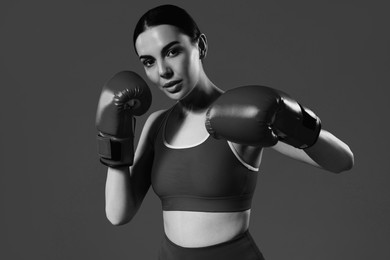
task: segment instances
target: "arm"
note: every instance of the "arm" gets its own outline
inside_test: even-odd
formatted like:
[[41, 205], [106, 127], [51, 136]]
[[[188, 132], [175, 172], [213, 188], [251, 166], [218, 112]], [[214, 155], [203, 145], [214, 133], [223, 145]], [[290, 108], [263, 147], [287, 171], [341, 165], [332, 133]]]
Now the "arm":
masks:
[[105, 194], [105, 198], [106, 204], [105, 209], [108, 220], [114, 225], [122, 225], [127, 223], [134, 217], [138, 210], [149, 189], [151, 183], [150, 178], [151, 169], [153, 161], [153, 148], [149, 140], [150, 140], [152, 132], [151, 130], [154, 126], [156, 119], [162, 112], [161, 110], [150, 115], [145, 124], [141, 134], [138, 146], [135, 152], [134, 164], [130, 167], [124, 167], [116, 168], [108, 167]]
[[339, 173], [352, 169], [354, 162], [354, 156], [348, 145], [326, 130], [322, 129], [316, 143], [312, 146], [305, 149], [298, 149], [283, 142], [279, 142], [271, 148], [289, 157], [322, 169], [335, 173]]
[[[141, 192], [137, 189], [133, 189], [130, 180], [131, 176], [128, 168], [134, 163], [134, 150], [133, 146], [135, 121], [133, 116], [139, 116], [145, 113], [149, 108], [151, 104], [151, 93], [145, 81], [136, 73], [129, 71], [121, 71], [113, 76], [103, 87], [98, 104], [96, 116], [96, 125], [98, 132], [97, 138], [98, 144], [98, 154], [100, 157], [100, 162], [109, 167], [108, 171], [106, 187], [106, 214], [111, 223], [118, 225], [129, 221], [135, 213], [138, 206], [139, 197], [144, 197], [150, 185], [147, 172], [142, 177], [138, 178], [135, 184], [139, 185]], [[146, 157], [150, 159], [150, 153], [144, 138], [142, 138], [141, 151], [141, 158]]]
[[210, 134], [217, 138], [223, 138], [240, 144], [264, 147], [271, 147], [284, 154], [299, 160], [336, 173], [350, 169], [353, 165], [353, 155], [348, 146], [327, 131], [321, 129], [321, 121], [311, 110], [301, 105], [286, 94], [278, 90], [262, 86], [244, 86], [227, 91], [213, 103], [207, 113], [206, 120], [206, 127]]

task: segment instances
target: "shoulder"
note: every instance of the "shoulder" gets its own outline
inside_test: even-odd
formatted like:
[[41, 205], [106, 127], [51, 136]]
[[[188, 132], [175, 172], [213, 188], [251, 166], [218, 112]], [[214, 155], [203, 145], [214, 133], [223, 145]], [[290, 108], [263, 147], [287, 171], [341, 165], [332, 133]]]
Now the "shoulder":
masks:
[[159, 110], [151, 113], [148, 117], [143, 127], [142, 131], [141, 136], [144, 136], [149, 139], [154, 139], [154, 137], [160, 128], [164, 120], [165, 116], [169, 110], [170, 109], [167, 109], [163, 110]]
[[159, 128], [159, 126], [163, 120], [160, 120], [160, 118], [163, 118], [164, 112], [167, 110], [159, 110], [150, 114], [147, 119], [142, 129], [137, 148], [135, 153], [136, 157], [143, 154], [147, 151], [152, 147], [151, 145], [154, 141], [157, 132]]
[[157, 110], [159, 111], [152, 112], [148, 117], [144, 125], [143, 130], [148, 132], [152, 129], [159, 125], [159, 122], [162, 122], [165, 114], [166, 114], [167, 110]]
[[145, 123], [145, 125], [151, 125], [155, 123], [155, 122], [159, 120], [158, 119], [163, 117], [163, 115], [168, 111], [166, 110], [157, 110], [159, 111], [152, 112], [147, 119]]
[[158, 110], [154, 112], [151, 113], [147, 119], [144, 127], [151, 128], [155, 127], [159, 128], [169, 113], [173, 110], [176, 105], [174, 105], [171, 107], [166, 109]]

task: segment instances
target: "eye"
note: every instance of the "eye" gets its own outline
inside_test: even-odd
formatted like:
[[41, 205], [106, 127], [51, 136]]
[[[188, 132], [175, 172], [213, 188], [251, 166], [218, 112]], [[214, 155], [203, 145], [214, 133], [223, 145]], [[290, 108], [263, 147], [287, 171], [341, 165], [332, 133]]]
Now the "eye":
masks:
[[177, 48], [172, 48], [174, 49], [170, 49], [167, 53], [166, 55], [169, 57], [173, 57], [177, 56], [180, 52], [181, 51]]
[[150, 59], [146, 59], [142, 60], [142, 62], [143, 66], [149, 68], [153, 66], [154, 62], [154, 60]]

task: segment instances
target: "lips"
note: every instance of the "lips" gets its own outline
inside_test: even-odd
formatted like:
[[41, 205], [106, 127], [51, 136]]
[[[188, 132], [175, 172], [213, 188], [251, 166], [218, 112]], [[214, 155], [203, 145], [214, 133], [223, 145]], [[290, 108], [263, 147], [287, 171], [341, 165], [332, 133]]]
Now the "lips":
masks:
[[170, 88], [176, 85], [182, 81], [183, 80], [175, 80], [173, 81], [168, 82], [162, 86], [164, 87], [162, 88]]

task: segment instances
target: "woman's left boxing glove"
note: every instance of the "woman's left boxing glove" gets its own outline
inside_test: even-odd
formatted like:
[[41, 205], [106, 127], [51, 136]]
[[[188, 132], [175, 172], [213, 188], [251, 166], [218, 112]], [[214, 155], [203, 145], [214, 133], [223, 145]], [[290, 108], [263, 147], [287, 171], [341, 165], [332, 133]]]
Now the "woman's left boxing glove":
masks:
[[224, 138], [230, 141], [242, 144], [267, 147], [275, 145], [279, 140], [301, 149], [312, 146], [316, 141], [319, 135], [321, 128], [321, 121], [313, 112], [302, 106], [297, 102], [286, 94], [278, 90], [267, 87], [254, 85], [235, 88], [227, 91], [218, 98], [207, 111], [206, 120], [205, 125], [209, 133], [216, 138]]
[[103, 87], [98, 104], [96, 118], [96, 126], [99, 132], [97, 137], [98, 145], [98, 154], [102, 163], [110, 167], [114, 167], [129, 166], [133, 164], [134, 151], [134, 147], [133, 143], [135, 122], [134, 116], [139, 116], [147, 112], [151, 104], [152, 95], [149, 88], [144, 80], [136, 73], [129, 71], [123, 71], [114, 75]]

